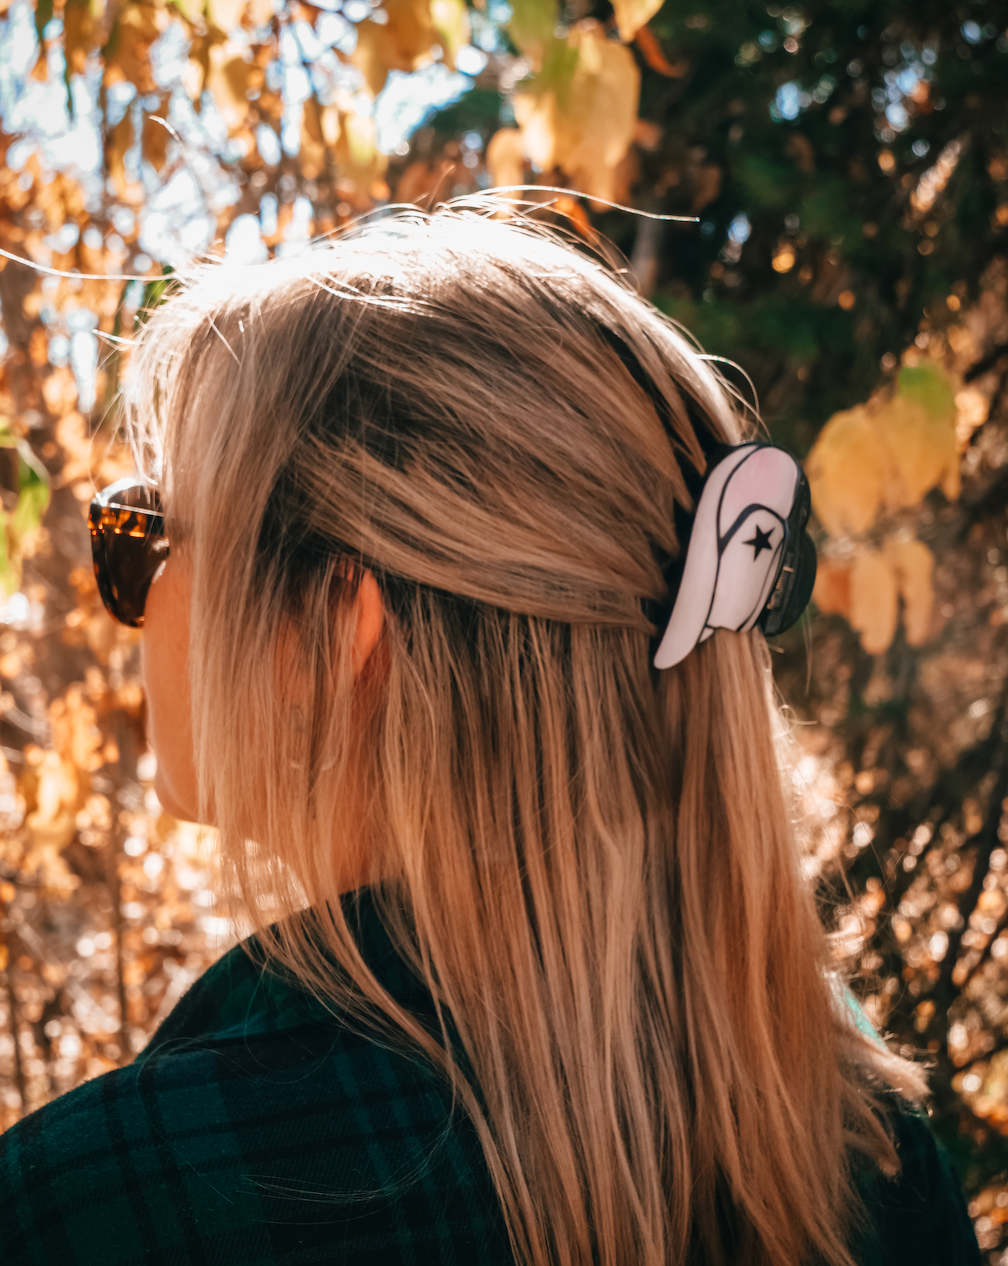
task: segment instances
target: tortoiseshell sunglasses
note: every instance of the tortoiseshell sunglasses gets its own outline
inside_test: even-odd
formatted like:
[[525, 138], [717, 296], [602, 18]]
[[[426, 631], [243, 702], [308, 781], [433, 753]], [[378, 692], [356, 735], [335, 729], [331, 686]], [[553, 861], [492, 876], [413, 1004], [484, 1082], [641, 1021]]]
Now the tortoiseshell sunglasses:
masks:
[[89, 521], [94, 569], [100, 596], [110, 615], [120, 623], [138, 628], [143, 626], [145, 603], [150, 586], [159, 568], [169, 555], [169, 542], [164, 533], [164, 521], [157, 490], [131, 479], [124, 479], [109, 486], [91, 501]]

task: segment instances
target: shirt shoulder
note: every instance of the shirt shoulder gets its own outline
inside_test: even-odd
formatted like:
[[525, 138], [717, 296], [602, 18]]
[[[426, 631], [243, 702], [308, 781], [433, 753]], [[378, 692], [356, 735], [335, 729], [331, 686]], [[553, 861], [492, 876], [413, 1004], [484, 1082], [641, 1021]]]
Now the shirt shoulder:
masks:
[[425, 1063], [362, 1036], [281, 978], [265, 973], [240, 946], [225, 956], [192, 987], [135, 1063], [86, 1083], [0, 1134], [0, 1261], [63, 1266], [124, 1266], [128, 1263], [213, 1261], [226, 1266], [271, 1266], [275, 1263], [427, 1263], [512, 1262], [501, 1213], [474, 1129], [452, 1101], [450, 1089]]
[[891, 1110], [890, 1122], [902, 1172], [894, 1178], [887, 1178], [875, 1167], [861, 1171], [858, 1182], [870, 1221], [860, 1236], [860, 1252], [856, 1259], [865, 1266], [980, 1266], [980, 1252], [959, 1181], [947, 1152], [933, 1132], [924, 1114], [902, 1103]]

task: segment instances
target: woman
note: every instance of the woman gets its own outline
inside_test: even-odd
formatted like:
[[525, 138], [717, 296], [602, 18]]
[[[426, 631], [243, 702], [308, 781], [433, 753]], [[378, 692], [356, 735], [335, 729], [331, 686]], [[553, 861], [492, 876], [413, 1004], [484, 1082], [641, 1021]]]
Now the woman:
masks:
[[311, 254], [253, 269], [208, 268], [179, 290], [140, 333], [129, 370], [128, 411], [140, 463], [158, 476], [160, 505], [146, 489], [115, 489], [91, 514], [99, 580], [113, 614], [144, 626], [143, 663], [162, 805], [217, 828], [230, 885], [260, 933], [197, 982], [134, 1064], [81, 1087], [20, 1123], [0, 1140], [0, 1246], [14, 1262], [677, 1263], [947, 1263], [979, 1260], [961, 1198], [919, 1115], [922, 1075], [862, 1031], [831, 974], [824, 935], [805, 887], [779, 771], [767, 656], [760, 632], [796, 618], [811, 584], [804, 484], [795, 463], [775, 450], [747, 447], [732, 395], [693, 346], [604, 267], [531, 226], [491, 217], [492, 204], [423, 215], [401, 211]]

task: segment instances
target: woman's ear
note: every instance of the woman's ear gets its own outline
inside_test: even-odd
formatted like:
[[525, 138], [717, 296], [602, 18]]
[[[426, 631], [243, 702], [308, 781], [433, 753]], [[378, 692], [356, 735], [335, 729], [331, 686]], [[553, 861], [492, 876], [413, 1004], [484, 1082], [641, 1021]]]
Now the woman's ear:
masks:
[[384, 625], [384, 607], [380, 590], [376, 578], [365, 568], [360, 574], [356, 597], [356, 627], [352, 653], [352, 662], [354, 678], [359, 676], [379, 641]]

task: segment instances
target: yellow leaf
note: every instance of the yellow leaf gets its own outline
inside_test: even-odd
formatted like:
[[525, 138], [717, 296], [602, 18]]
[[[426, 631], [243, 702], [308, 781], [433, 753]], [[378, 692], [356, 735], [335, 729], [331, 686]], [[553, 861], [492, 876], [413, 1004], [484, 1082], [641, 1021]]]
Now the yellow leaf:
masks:
[[819, 558], [812, 598], [822, 614], [839, 614], [849, 619], [851, 600], [851, 568], [849, 564], [830, 559]]
[[823, 428], [806, 461], [806, 466], [815, 514], [827, 532], [834, 536], [865, 532], [874, 522], [889, 480], [890, 457], [875, 421], [863, 405], [834, 414]]
[[144, 4], [129, 4], [121, 11], [115, 24], [106, 59], [106, 82], [110, 82], [109, 69], [114, 70], [110, 80], [115, 80], [115, 69], [135, 85], [141, 94], [149, 94], [156, 90], [150, 59], [151, 46], [167, 27], [171, 19], [166, 9]]
[[313, 97], [304, 102], [302, 118], [300, 161], [302, 173], [308, 179], [317, 179], [324, 173], [326, 165], [326, 147], [322, 127], [322, 121], [319, 108]]
[[122, 199], [126, 198], [129, 187], [125, 171], [125, 155], [133, 144], [134, 138], [134, 131], [131, 112], [127, 111], [123, 117], [113, 130], [106, 147], [106, 160], [109, 179], [114, 183], [117, 195]]
[[524, 184], [525, 162], [522, 134], [519, 130], [511, 128], [500, 128], [493, 135], [487, 144], [485, 161], [493, 186], [514, 186]]
[[86, 70], [87, 56], [95, 46], [95, 31], [89, 0], [68, 0], [64, 9], [64, 47], [67, 64], [70, 71], [75, 74], [84, 74]]
[[880, 654], [890, 646], [896, 631], [898, 616], [898, 593], [896, 575], [887, 558], [876, 550], [866, 550], [855, 558], [850, 577], [850, 625], [861, 634], [861, 643], [864, 650], [872, 654]]
[[430, 7], [431, 17], [443, 51], [443, 59], [450, 69], [454, 70], [454, 58], [460, 47], [469, 43], [470, 31], [466, 5], [463, 0], [431, 0]]
[[209, 69], [206, 79], [206, 87], [211, 90], [230, 131], [238, 129], [245, 121], [249, 111], [249, 103], [246, 95], [253, 67], [244, 60], [244, 46], [231, 41], [227, 41], [211, 46], [209, 50]]
[[[229, 33], [240, 27], [260, 27], [270, 22], [274, 12], [271, 0], [211, 0], [209, 6], [209, 17], [213, 24], [222, 32]], [[197, 8], [198, 0], [193, 0], [191, 8]]]
[[620, 39], [627, 44], [633, 41], [638, 32], [661, 8], [663, 0], [613, 0], [613, 7], [617, 23]]
[[959, 466], [955, 437], [955, 399], [951, 385], [945, 375], [936, 366], [904, 367], [899, 376], [897, 393], [879, 412], [879, 424], [892, 456], [892, 476], [886, 491], [886, 504], [891, 510], [917, 505], [932, 488], [939, 485], [950, 500], [957, 497], [960, 489]]
[[432, 18], [429, 0], [386, 0], [384, 8], [388, 15], [387, 23], [380, 25], [368, 19], [357, 24], [357, 44], [351, 59], [363, 75], [372, 94], [376, 96], [384, 86], [389, 70], [395, 69], [410, 72], [431, 60], [431, 49], [439, 40]]
[[930, 549], [917, 539], [890, 537], [884, 542], [884, 552], [896, 576], [899, 593], [903, 603], [903, 616], [907, 643], [912, 646], [920, 646], [926, 642], [930, 628], [934, 599], [933, 581], [934, 557]]
[[512, 16], [507, 26], [508, 34], [521, 53], [537, 67], [541, 64], [543, 51], [552, 38], [558, 20], [555, 0], [512, 0]]
[[68, 366], [62, 366], [51, 373], [42, 381], [42, 393], [47, 409], [57, 418], [62, 418], [77, 406], [78, 392], [75, 376]]
[[569, 84], [564, 82], [565, 60], [552, 52], [548, 62], [558, 69], [540, 77], [527, 91], [514, 94], [515, 116], [522, 130], [525, 155], [544, 171], [558, 165], [572, 185], [595, 198], [613, 200], [617, 168], [629, 148], [635, 131], [641, 76], [630, 50], [607, 38], [598, 23], [583, 23], [569, 33], [566, 51], [578, 54]]

